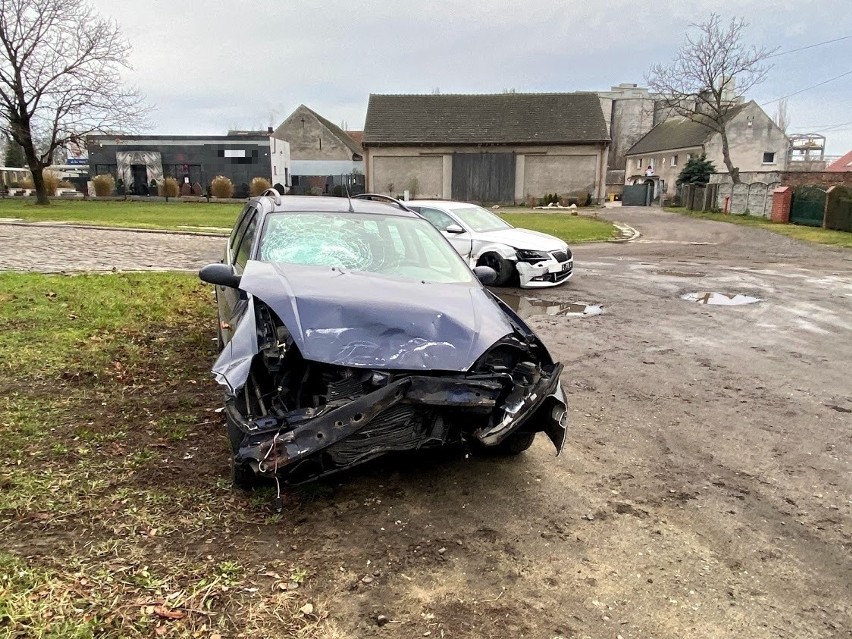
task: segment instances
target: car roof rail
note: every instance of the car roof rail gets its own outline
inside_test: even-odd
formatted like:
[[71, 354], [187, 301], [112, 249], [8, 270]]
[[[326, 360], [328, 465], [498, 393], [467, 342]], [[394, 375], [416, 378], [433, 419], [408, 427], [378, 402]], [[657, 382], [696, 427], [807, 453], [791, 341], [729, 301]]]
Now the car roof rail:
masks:
[[402, 210], [414, 213], [417, 213], [408, 207], [401, 201], [395, 198], [386, 195], [375, 193], [365, 193], [352, 196], [353, 199], [361, 199], [371, 201], [376, 201], [394, 205]]
[[272, 197], [274, 201], [276, 206], [280, 206], [282, 202], [281, 199], [281, 194], [274, 188], [271, 187], [266, 189], [262, 192], [261, 196], [267, 196]]

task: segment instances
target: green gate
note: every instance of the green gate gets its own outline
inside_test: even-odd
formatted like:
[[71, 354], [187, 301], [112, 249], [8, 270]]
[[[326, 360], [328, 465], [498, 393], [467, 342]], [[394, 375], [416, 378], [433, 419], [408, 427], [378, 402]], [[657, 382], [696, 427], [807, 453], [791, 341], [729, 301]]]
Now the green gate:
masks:
[[852, 189], [841, 186], [834, 186], [827, 193], [827, 199], [825, 228], [852, 232]]
[[816, 186], [800, 186], [793, 189], [792, 199], [790, 213], [790, 222], [795, 224], [818, 227], [822, 227], [825, 213], [826, 194], [826, 190]]

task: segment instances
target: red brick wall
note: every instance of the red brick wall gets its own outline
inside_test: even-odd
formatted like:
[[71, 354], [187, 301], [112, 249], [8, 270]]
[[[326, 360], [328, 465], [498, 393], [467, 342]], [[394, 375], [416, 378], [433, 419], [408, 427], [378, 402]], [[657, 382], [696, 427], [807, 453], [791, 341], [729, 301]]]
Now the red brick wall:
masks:
[[781, 186], [774, 190], [772, 196], [772, 207], [770, 215], [771, 221], [777, 223], [789, 223], [789, 219], [792, 196], [792, 188], [788, 186]]
[[852, 172], [805, 172], [789, 171], [780, 173], [780, 180], [782, 184], [792, 186], [814, 185], [821, 186], [825, 188], [835, 185], [843, 185], [852, 187]]

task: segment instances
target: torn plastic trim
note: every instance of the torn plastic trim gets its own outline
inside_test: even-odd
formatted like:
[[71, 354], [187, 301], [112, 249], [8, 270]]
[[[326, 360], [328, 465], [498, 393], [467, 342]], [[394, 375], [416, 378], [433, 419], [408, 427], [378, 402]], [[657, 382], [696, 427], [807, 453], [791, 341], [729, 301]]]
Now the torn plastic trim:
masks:
[[[527, 391], [522, 384], [515, 384], [504, 406], [504, 416], [499, 423], [489, 428], [481, 429], [473, 434], [486, 446], [493, 446], [498, 444], [511, 434], [520, 429], [532, 416], [537, 414], [540, 407], [550, 398], [555, 398], [565, 409], [564, 396], [559, 381], [563, 367], [562, 364], [556, 364], [552, 373], [548, 377], [543, 377]], [[552, 419], [552, 415], [542, 415], [544, 423], [540, 429], [548, 432], [547, 426]], [[561, 446], [550, 436], [557, 448], [557, 455], [561, 450]], [[562, 395], [562, 400], [558, 400], [557, 391]]]

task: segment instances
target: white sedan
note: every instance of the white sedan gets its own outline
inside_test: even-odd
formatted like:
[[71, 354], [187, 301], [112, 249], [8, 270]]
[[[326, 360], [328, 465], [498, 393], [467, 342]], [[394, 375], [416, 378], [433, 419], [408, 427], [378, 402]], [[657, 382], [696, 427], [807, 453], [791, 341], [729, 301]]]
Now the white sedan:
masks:
[[521, 288], [539, 288], [555, 286], [568, 280], [573, 275], [573, 255], [566, 243], [555, 237], [539, 232], [513, 227], [502, 218], [481, 207], [468, 203], [438, 200], [411, 200], [403, 203], [409, 208], [416, 211], [444, 234], [471, 267], [482, 265], [489, 266], [497, 272], [496, 286], [502, 286], [510, 283], [516, 273]]

